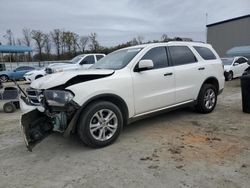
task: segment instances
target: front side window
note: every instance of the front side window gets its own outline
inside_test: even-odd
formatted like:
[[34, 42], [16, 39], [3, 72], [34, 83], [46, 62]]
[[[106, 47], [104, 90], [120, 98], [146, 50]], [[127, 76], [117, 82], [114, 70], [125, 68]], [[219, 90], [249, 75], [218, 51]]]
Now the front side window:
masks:
[[195, 49], [204, 60], [212, 60], [216, 59], [216, 56], [214, 54], [209, 48], [197, 46], [194, 46]]
[[151, 49], [143, 56], [141, 60], [152, 60], [154, 64], [154, 69], [166, 67], [168, 66], [168, 61], [166, 49], [165, 47], [158, 47]]
[[128, 48], [130, 49], [125, 49], [116, 51], [109, 54], [101, 59], [92, 66], [91, 65], [91, 69], [105, 69], [118, 70], [123, 68], [128, 65], [131, 60], [143, 49], [141, 48]]
[[192, 51], [186, 46], [171, 46], [169, 47], [168, 47], [171, 57], [173, 65], [175, 66], [188, 64], [192, 63], [197, 62], [197, 60]]
[[95, 62], [94, 56], [92, 55], [90, 55], [86, 57], [81, 61], [80, 65], [81, 64], [94, 64]]

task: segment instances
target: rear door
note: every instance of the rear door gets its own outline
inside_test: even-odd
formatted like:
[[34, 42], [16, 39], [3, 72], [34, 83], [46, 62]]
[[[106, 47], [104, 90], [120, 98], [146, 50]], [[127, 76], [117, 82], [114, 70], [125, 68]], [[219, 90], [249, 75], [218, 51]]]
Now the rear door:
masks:
[[140, 60], [152, 60], [154, 64], [154, 68], [150, 70], [147, 70], [139, 72], [132, 72], [133, 85], [134, 91], [134, 99], [136, 115], [169, 106], [175, 103], [175, 85], [174, 72], [173, 67], [170, 67], [167, 55], [166, 47], [156, 47], [149, 50]]
[[197, 97], [199, 92], [201, 83], [202, 83], [204, 78], [206, 75], [206, 69], [205, 65], [200, 63], [192, 51], [188, 46], [178, 46], [174, 45], [176, 46], [169, 46], [168, 49], [171, 58], [171, 62], [174, 68], [175, 75], [176, 89], [176, 103], [186, 102], [187, 101], [192, 100], [196, 100]]

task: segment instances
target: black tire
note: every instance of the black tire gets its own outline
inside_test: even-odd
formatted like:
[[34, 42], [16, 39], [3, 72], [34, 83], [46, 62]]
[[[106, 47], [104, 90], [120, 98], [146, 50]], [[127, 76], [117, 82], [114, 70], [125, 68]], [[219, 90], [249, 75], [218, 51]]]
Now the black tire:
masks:
[[10, 78], [6, 75], [2, 75], [1, 74], [0, 79], [3, 83], [8, 81], [9, 79]]
[[7, 113], [11, 113], [15, 112], [16, 108], [16, 106], [11, 102], [7, 102], [9, 103], [5, 103], [3, 107], [4, 112]]
[[[83, 111], [80, 116], [77, 127], [77, 132], [79, 137], [83, 142], [85, 145], [96, 148], [104, 147], [113, 143], [118, 137], [123, 127], [123, 122], [124, 122], [122, 114], [119, 108], [114, 104], [110, 102], [106, 101], [96, 101], [87, 106]], [[101, 110], [107, 110], [112, 111], [115, 115], [117, 122], [117, 127], [113, 134], [109, 139], [102, 141], [99, 140], [95, 138], [94, 137], [91, 133], [90, 128], [90, 124], [94, 117], [96, 113], [100, 111]], [[99, 128], [97, 131], [101, 131]]]
[[[200, 113], [205, 113], [203, 114], [209, 113], [213, 111], [217, 103], [217, 98], [218, 92], [214, 85], [210, 84], [203, 84], [203, 85], [200, 90], [197, 101], [196, 110]], [[213, 91], [214, 95], [214, 99], [213, 101], [211, 97], [210, 101], [211, 99], [211, 104], [209, 101], [207, 106], [207, 100], [209, 100], [208, 98], [206, 101], [206, 97], [208, 93], [208, 92], [212, 91]], [[213, 102], [214, 101], [214, 104]], [[210, 104], [212, 105], [209, 105]]]
[[40, 78], [44, 76], [42, 75], [37, 75], [35, 78], [35, 80]]
[[231, 71], [227, 74], [226, 79], [226, 81], [231, 81], [233, 78], [233, 72]]

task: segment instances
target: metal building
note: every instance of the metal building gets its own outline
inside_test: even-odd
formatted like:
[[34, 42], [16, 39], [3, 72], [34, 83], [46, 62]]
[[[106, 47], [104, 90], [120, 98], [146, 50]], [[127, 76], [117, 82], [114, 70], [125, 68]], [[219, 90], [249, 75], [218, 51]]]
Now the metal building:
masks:
[[250, 46], [250, 14], [248, 15], [247, 15], [231, 19], [211, 24], [207, 25], [207, 43], [210, 43], [221, 57], [225, 56], [227, 51], [232, 48], [238, 46]]

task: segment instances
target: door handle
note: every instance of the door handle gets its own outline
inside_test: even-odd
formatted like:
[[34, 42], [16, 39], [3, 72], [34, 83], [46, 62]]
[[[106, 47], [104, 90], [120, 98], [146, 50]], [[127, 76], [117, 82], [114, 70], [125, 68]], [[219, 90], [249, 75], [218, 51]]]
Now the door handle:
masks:
[[199, 70], [205, 70], [205, 67], [201, 67], [199, 68], [197, 69]]
[[171, 73], [165, 73], [164, 76], [169, 76], [173, 75], [172, 71]]

